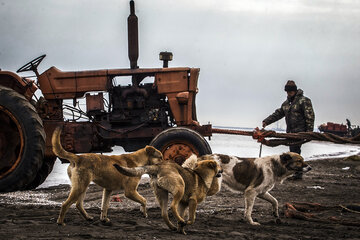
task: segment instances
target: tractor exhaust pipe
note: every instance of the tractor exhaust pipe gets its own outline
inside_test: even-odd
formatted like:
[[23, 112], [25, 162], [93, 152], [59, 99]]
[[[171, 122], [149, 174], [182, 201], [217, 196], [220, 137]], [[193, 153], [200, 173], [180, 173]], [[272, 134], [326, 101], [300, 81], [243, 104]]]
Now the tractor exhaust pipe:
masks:
[[132, 70], [138, 68], [137, 63], [139, 53], [138, 40], [138, 19], [136, 15], [135, 14], [135, 5], [133, 0], [131, 0], [130, 3], [130, 14], [127, 20], [128, 20], [128, 54], [130, 62], [130, 66]]

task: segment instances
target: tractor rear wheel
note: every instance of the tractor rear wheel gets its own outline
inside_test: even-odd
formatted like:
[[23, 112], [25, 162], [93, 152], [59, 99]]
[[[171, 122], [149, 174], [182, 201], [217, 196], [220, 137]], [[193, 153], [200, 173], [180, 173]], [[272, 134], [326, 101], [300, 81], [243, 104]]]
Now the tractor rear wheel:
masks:
[[24, 96], [9, 88], [0, 86], [0, 173], [0, 192], [7, 192], [25, 189], [36, 177], [39, 170], [42, 165], [45, 151], [45, 134], [42, 122], [34, 107]]
[[206, 140], [197, 132], [191, 129], [183, 127], [178, 127], [174, 128], [170, 128], [164, 131], [159, 134], [151, 141], [150, 145], [153, 146], [162, 152], [165, 161], [173, 161], [181, 165], [191, 154], [195, 154], [199, 156], [212, 153], [210, 146]]
[[56, 158], [57, 157], [46, 157], [48, 158], [43, 158], [43, 162], [42, 165], [37, 173], [37, 174], [34, 180], [29, 184], [26, 187], [27, 190], [33, 189], [37, 187], [43, 183], [51, 172], [53, 168]]

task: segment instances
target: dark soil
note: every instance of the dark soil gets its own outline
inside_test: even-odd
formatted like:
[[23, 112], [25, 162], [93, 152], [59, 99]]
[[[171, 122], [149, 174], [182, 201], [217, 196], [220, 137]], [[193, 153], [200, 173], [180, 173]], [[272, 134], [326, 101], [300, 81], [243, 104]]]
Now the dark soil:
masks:
[[[74, 206], [70, 208], [65, 219], [67, 226], [57, 226], [56, 221], [62, 201], [67, 197], [70, 186], [66, 185], [30, 191], [0, 194], [0, 239], [279, 239], [360, 239], [360, 213], [344, 211], [339, 206], [348, 206], [360, 203], [359, 185], [360, 181], [360, 161], [343, 159], [327, 159], [309, 162], [314, 169], [306, 174], [302, 181], [293, 181], [287, 180], [282, 184], [275, 187], [271, 193], [279, 200], [282, 223], [276, 224], [271, 214], [271, 208], [270, 204], [259, 199], [256, 200], [253, 213], [253, 218], [260, 222], [261, 226], [251, 226], [244, 222], [243, 215], [244, 200], [242, 194], [233, 193], [223, 187], [217, 195], [207, 198], [198, 208], [195, 224], [186, 227], [187, 236], [170, 231], [165, 224], [160, 215], [160, 210], [149, 185], [145, 180], [139, 187], [139, 191], [148, 201], [148, 218], [144, 218], [139, 209], [139, 205], [125, 198], [120, 191], [119, 196], [121, 201], [112, 201], [109, 210], [109, 214], [112, 224], [108, 226], [103, 225], [99, 220], [102, 191], [95, 185], [90, 186], [85, 202], [85, 207], [95, 220], [91, 222], [85, 221]], [[302, 202], [317, 203], [330, 207], [318, 212], [312, 212], [314, 217], [311, 221], [293, 218], [285, 218], [284, 213], [286, 202]]]

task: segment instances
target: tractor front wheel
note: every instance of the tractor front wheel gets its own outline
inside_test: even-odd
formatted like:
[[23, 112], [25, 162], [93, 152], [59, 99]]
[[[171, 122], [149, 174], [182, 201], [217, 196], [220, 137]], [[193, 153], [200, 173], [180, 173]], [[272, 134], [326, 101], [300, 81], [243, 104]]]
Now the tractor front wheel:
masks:
[[193, 130], [183, 127], [178, 127], [174, 128], [170, 128], [164, 131], [159, 134], [151, 141], [150, 145], [153, 146], [162, 152], [165, 161], [173, 161], [181, 165], [187, 158], [193, 154], [200, 156], [212, 153], [211, 149], [207, 141], [197, 132]]

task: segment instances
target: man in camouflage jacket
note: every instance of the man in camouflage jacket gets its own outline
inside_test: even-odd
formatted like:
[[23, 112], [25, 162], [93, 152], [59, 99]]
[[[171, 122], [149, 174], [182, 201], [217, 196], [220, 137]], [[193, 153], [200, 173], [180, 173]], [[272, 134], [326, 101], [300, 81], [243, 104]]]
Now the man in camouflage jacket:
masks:
[[[286, 122], [287, 127], [286, 131], [287, 133], [306, 132], [312, 132], [314, 127], [314, 123], [315, 117], [312, 105], [311, 100], [303, 95], [303, 91], [301, 89], [297, 89], [295, 82], [289, 79], [285, 86], [285, 90], [287, 93], [287, 100], [282, 104], [280, 108], [275, 110], [275, 112], [263, 120], [263, 128], [270, 124], [279, 120], [284, 117]], [[290, 151], [295, 152], [299, 154], [301, 153], [301, 145], [296, 145], [294, 146], [290, 146]], [[302, 178], [302, 174], [296, 173], [294, 178]]]

